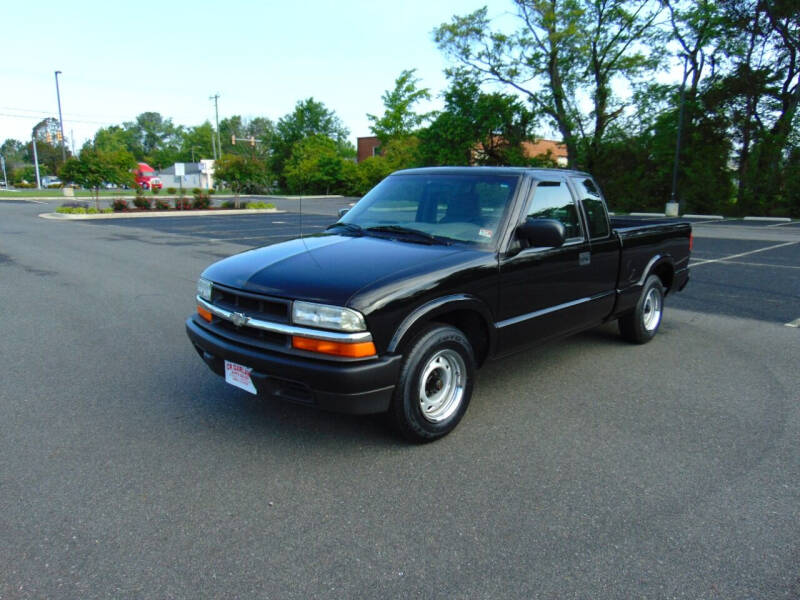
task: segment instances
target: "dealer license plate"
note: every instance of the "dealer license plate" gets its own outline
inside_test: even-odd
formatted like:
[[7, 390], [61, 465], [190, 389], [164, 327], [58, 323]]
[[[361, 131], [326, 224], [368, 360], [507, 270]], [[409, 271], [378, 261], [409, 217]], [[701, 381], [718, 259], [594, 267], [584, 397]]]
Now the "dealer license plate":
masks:
[[225, 360], [225, 378], [226, 382], [232, 385], [254, 394], [257, 394], [257, 390], [253, 384], [250, 374], [252, 368], [247, 367]]

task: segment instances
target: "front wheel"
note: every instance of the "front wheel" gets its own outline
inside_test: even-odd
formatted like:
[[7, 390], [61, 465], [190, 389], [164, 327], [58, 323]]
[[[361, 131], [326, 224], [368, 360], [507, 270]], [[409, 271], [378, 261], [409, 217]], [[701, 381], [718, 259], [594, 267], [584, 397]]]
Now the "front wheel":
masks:
[[659, 277], [651, 274], [646, 280], [640, 297], [634, 310], [619, 319], [619, 329], [622, 337], [628, 341], [641, 344], [650, 341], [656, 334], [660, 325], [663, 313], [664, 301], [664, 287]]
[[476, 367], [473, 350], [466, 336], [459, 330], [451, 326], [435, 325], [424, 330], [413, 341], [404, 362], [389, 411], [390, 419], [402, 435], [415, 442], [431, 441], [442, 437], [454, 429], [466, 411], [471, 397]]

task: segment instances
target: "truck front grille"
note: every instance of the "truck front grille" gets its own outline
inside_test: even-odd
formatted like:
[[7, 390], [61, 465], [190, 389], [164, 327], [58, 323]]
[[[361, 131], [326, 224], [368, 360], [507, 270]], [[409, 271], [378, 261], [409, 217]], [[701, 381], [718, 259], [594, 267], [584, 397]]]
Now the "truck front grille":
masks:
[[[290, 320], [291, 301], [284, 299], [259, 295], [214, 284], [211, 304], [230, 312], [239, 313], [256, 320], [287, 324]], [[231, 321], [214, 315], [210, 324], [204, 320], [197, 321], [200, 325], [219, 336], [235, 342], [265, 349], [284, 350], [290, 347], [290, 340], [288, 335], [254, 328], [246, 325], [238, 326]]]

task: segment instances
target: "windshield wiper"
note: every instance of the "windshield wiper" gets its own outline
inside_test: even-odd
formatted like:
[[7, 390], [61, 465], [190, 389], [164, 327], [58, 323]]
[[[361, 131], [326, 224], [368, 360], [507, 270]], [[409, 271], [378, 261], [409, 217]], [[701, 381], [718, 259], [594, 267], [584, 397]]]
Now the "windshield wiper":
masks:
[[364, 231], [362, 227], [356, 224], [344, 222], [337, 222], [327, 227], [326, 226], [326, 231], [337, 227], [341, 227], [346, 229], [346, 231], [363, 235]]
[[390, 233], [395, 233], [413, 236], [432, 244], [437, 244], [450, 245], [450, 241], [423, 231], [398, 225], [382, 225], [365, 228], [365, 231], [369, 232]]

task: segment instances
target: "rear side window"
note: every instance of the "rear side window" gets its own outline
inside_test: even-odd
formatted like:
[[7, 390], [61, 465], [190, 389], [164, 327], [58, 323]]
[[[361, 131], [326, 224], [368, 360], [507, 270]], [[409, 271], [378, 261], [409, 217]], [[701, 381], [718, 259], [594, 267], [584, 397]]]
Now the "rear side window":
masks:
[[595, 239], [607, 237], [609, 234], [609, 225], [604, 203], [596, 186], [591, 179], [575, 179], [574, 181], [586, 215], [589, 230], [590, 238]]
[[539, 181], [526, 211], [527, 219], [540, 218], [554, 219], [561, 222], [565, 227], [567, 240], [582, 239], [583, 235], [575, 204], [571, 194], [565, 182], [551, 181]]

